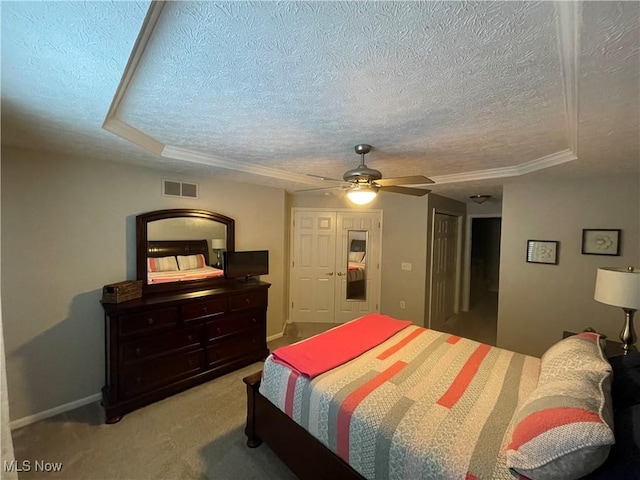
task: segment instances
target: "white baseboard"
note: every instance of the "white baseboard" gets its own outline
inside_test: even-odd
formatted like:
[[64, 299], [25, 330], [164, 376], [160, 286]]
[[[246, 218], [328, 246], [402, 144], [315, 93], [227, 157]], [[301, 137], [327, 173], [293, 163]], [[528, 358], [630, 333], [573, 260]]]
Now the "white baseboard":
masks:
[[280, 332], [280, 333], [267, 337], [267, 342], [269, 342], [283, 337], [284, 336], [284, 332]]
[[47, 418], [69, 411], [94, 402], [102, 399], [102, 393], [98, 393], [72, 402], [71, 402], [55, 407], [51, 409], [21, 418], [10, 422], [10, 426], [11, 430], [17, 429]]

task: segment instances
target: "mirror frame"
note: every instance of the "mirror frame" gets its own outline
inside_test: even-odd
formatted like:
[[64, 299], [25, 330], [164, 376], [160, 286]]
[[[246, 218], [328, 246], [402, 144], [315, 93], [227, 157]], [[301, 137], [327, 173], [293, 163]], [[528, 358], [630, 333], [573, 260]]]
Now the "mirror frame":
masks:
[[228, 281], [223, 277], [183, 282], [162, 283], [155, 285], [149, 285], [147, 281], [147, 244], [148, 240], [147, 227], [150, 222], [164, 219], [179, 218], [199, 218], [220, 223], [226, 225], [226, 251], [235, 251], [235, 222], [232, 218], [210, 211], [198, 209], [168, 209], [149, 212], [136, 216], [136, 263], [137, 279], [143, 281], [143, 294], [149, 294], [181, 291], [210, 289], [225, 285]]

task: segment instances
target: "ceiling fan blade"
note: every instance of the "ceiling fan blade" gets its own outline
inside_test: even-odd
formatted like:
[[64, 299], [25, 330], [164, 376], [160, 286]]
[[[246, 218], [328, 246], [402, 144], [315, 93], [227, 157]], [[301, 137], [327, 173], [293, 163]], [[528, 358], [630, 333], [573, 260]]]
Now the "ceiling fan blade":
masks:
[[431, 190], [424, 189], [418, 188], [405, 187], [395, 186], [382, 186], [379, 188], [383, 191], [403, 194], [415, 196], [423, 196], [431, 192]]
[[318, 178], [319, 178], [323, 180], [330, 181], [343, 182], [343, 180], [336, 179], [320, 175], [312, 174], [308, 174], [306, 175], [311, 177]]
[[381, 179], [375, 181], [378, 185], [386, 187], [387, 186], [403, 185], [420, 184], [426, 184], [435, 183], [427, 177], [420, 175], [415, 176], [411, 176], [388, 178]]

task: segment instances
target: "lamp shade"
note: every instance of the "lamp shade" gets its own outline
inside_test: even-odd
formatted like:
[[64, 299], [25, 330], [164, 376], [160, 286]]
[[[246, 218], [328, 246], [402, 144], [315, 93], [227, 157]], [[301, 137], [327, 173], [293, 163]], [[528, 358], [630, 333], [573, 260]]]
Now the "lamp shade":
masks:
[[215, 238], [211, 240], [211, 249], [215, 250], [224, 249], [225, 249], [226, 245], [226, 240], [221, 238]]
[[352, 203], [359, 205], [364, 205], [369, 203], [376, 197], [377, 193], [377, 189], [369, 185], [360, 185], [353, 187], [347, 192], [347, 196]]
[[629, 309], [640, 310], [640, 270], [632, 267], [626, 268], [618, 268], [603, 267], [597, 269], [597, 274], [594, 299], [602, 303]]

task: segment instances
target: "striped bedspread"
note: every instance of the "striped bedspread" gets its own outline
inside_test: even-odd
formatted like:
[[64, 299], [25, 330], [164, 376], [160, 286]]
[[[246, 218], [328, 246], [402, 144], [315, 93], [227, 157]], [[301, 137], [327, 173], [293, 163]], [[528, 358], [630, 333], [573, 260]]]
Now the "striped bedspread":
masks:
[[513, 413], [536, 386], [539, 373], [539, 359], [478, 343], [474, 341], [411, 325], [356, 359], [310, 380], [269, 358], [265, 362], [260, 390], [262, 394], [365, 477], [372, 479], [515, 479], [506, 467], [505, 451], [511, 435]]

